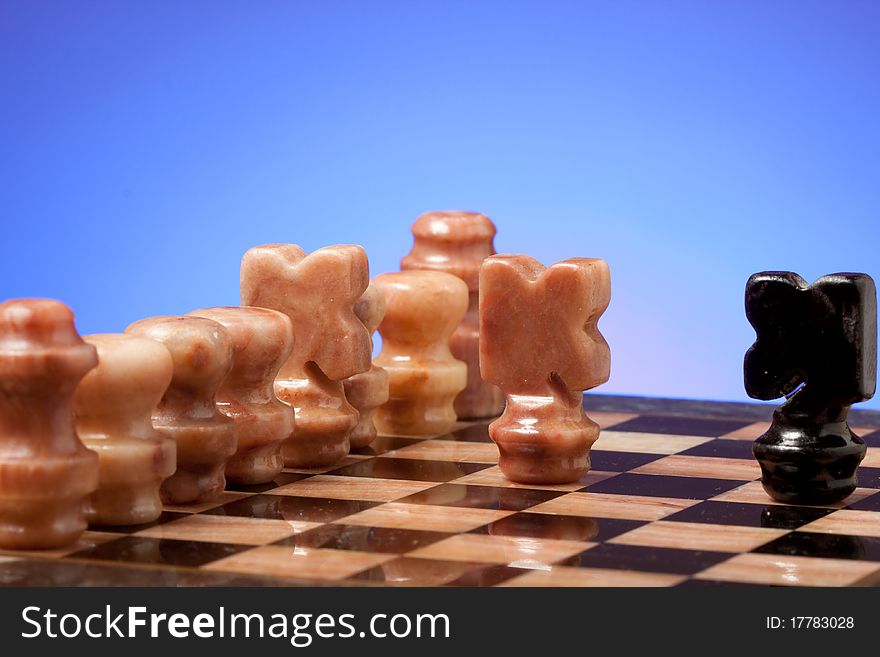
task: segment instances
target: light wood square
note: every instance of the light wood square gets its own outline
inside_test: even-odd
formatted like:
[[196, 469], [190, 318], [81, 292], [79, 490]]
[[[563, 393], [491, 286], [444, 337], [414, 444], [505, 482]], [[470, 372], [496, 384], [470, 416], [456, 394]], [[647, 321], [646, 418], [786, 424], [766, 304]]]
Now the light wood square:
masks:
[[395, 558], [394, 554], [381, 554], [332, 549], [279, 546], [270, 546], [254, 548], [211, 563], [202, 568], [209, 570], [221, 571], [306, 579], [337, 580], [345, 578]]
[[800, 527], [799, 531], [857, 536], [876, 537], [880, 538], [880, 522], [878, 522], [878, 513], [873, 511], [863, 511], [842, 509]]
[[698, 436], [689, 436], [670, 434], [657, 434], [633, 432], [618, 432], [613, 430], [601, 431], [599, 438], [592, 447], [597, 450], [671, 455], [710, 441], [712, 437]]
[[[739, 502], [745, 503], [764, 504], [777, 503], [764, 490], [760, 481], [752, 481], [712, 498], [713, 501]], [[856, 488], [854, 492], [843, 501], [827, 505], [800, 505], [803, 506], [816, 506], [822, 508], [840, 508], [877, 493], [877, 489]]]
[[346, 517], [338, 522], [346, 524], [445, 532], [453, 533], [466, 532], [510, 515], [512, 511], [500, 511], [489, 509], [472, 508], [440, 507], [428, 505], [396, 503], [392, 502], [374, 507]]
[[612, 518], [654, 521], [698, 503], [699, 500], [642, 496], [620, 495], [584, 492], [573, 492], [545, 502], [530, 508], [528, 512], [601, 518]]
[[632, 413], [625, 413], [602, 411], [593, 411], [586, 407], [586, 412], [589, 417], [599, 425], [601, 429], [605, 429], [621, 423], [625, 422], [638, 416], [638, 414]]
[[769, 421], [760, 421], [748, 425], [719, 437], [726, 439], [750, 441], [755, 440], [768, 430], [770, 425]]
[[385, 453], [379, 457], [402, 458], [441, 461], [481, 463], [498, 463], [499, 454], [497, 446], [493, 443], [482, 443], [446, 440], [430, 440], [417, 443]]
[[657, 573], [596, 568], [579, 568], [563, 566], [554, 566], [549, 569], [534, 569], [504, 582], [498, 585], [504, 587], [665, 587], [674, 586], [687, 578], [683, 576]]
[[292, 496], [385, 502], [396, 500], [438, 485], [438, 482], [343, 476], [328, 474], [314, 476], [267, 491], [268, 494]]
[[737, 553], [750, 551], [788, 533], [789, 530], [748, 527], [667, 521], [658, 521], [634, 529], [611, 539], [609, 543], [650, 547]]
[[756, 461], [752, 460], [719, 457], [699, 456], [671, 455], [646, 464], [631, 471], [642, 474], [653, 474], [751, 481], [761, 476], [760, 466]]
[[464, 484], [479, 485], [508, 488], [522, 488], [568, 492], [575, 491], [590, 485], [617, 475], [617, 472], [589, 471], [577, 481], [564, 484], [543, 485], [537, 484], [521, 484], [508, 480], [497, 465], [460, 477], [454, 481], [458, 484]]
[[798, 586], [843, 586], [852, 585], [880, 570], [880, 564], [862, 561], [768, 554], [748, 553], [737, 555], [698, 574], [695, 578], [758, 584]]
[[313, 522], [212, 515], [193, 515], [181, 519], [159, 525], [140, 531], [136, 535], [154, 538], [214, 542], [247, 545], [265, 545], [321, 525]]
[[542, 539], [522, 537], [496, 536], [481, 534], [459, 534], [411, 552], [408, 556], [454, 561], [478, 562], [508, 565], [523, 568], [541, 568], [582, 552], [595, 544], [584, 542], [556, 539]]

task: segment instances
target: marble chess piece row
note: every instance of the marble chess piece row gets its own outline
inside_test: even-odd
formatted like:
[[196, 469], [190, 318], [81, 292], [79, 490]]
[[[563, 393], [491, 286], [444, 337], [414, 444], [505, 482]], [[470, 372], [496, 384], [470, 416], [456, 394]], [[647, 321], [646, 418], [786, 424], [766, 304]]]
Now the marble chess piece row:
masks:
[[[537, 308], [530, 274], [523, 269], [521, 287], [490, 286], [480, 295], [481, 271], [487, 258], [533, 262], [525, 256], [495, 256], [495, 226], [483, 214], [441, 211], [421, 216], [413, 225], [414, 245], [398, 271], [370, 278], [367, 254], [360, 246], [334, 245], [308, 253], [294, 244], [269, 244], [248, 249], [241, 262], [241, 307], [203, 308], [180, 316], [153, 317], [133, 322], [122, 334], [78, 336], [70, 309], [57, 300], [21, 299], [0, 303], [0, 546], [7, 548], [52, 548], [70, 543], [88, 526], [135, 525], [153, 522], [166, 506], [198, 504], [216, 499], [228, 484], [255, 485], [272, 481], [285, 468], [325, 467], [341, 461], [352, 448], [367, 447], [378, 434], [432, 436], [451, 431], [460, 419], [496, 418], [505, 407], [505, 394], [479, 373], [482, 359], [503, 388], [510, 379], [496, 374], [514, 362], [504, 355], [548, 328], [526, 321], [527, 334], [495, 331], [496, 350], [485, 350], [480, 327], [500, 325], [484, 314], [510, 311], [510, 306], [491, 311], [493, 298]], [[530, 457], [502, 457], [502, 466], [511, 477], [529, 481], [577, 478], [589, 464], [586, 450], [598, 432], [579, 406], [548, 414], [524, 434], [517, 429], [528, 394], [542, 394], [542, 386], [510, 387], [506, 415], [495, 422], [512, 452], [532, 451]], [[581, 266], [574, 260], [541, 288], [539, 306], [558, 306], [550, 322], [566, 315], [565, 305], [586, 289], [578, 287], [555, 298], [552, 286]], [[570, 355], [570, 359], [597, 359], [596, 370], [607, 378], [609, 351], [594, 329], [579, 342], [597, 341], [597, 350]], [[563, 428], [566, 437], [587, 430], [588, 437], [568, 446], [564, 464], [554, 452], [555, 429], [579, 414], [578, 423]], [[382, 337], [382, 351], [372, 360], [372, 334], [378, 330]], [[605, 288], [595, 294], [607, 304], [608, 276], [592, 282]], [[564, 324], [575, 332], [583, 321], [580, 311]], [[551, 377], [543, 363], [529, 379]], [[568, 405], [584, 386], [563, 395]], [[555, 372], [553, 386], [565, 385]]]
[[[545, 267], [530, 256], [495, 254], [495, 226], [484, 214], [436, 211], [422, 216], [413, 224], [414, 244], [398, 271], [371, 277], [363, 247], [337, 244], [308, 253], [293, 244], [269, 244], [248, 249], [241, 262], [241, 306], [199, 309], [182, 316], [153, 317], [132, 323], [123, 334], [78, 336], [70, 308], [52, 299], [17, 299], [0, 304], [0, 548], [52, 548], [72, 543], [87, 526], [134, 525], [155, 521], [165, 506], [198, 504], [216, 499], [228, 484], [255, 485], [272, 481], [285, 468], [327, 467], [382, 435], [437, 436], [453, 430], [459, 421], [494, 418], [488, 432], [499, 449], [499, 468], [515, 483], [544, 484], [577, 481], [590, 467], [589, 453], [600, 429], [584, 412], [583, 393], [610, 378], [610, 351], [596, 324], [610, 303], [610, 272], [603, 259], [573, 258]], [[745, 364], [747, 393], [762, 399], [789, 397], [755, 447], [767, 493], [783, 502], [826, 503], [849, 495], [866, 448], [845, 422], [849, 405], [873, 395], [876, 365], [876, 295], [872, 280], [862, 273], [825, 277], [811, 286], [792, 274], [771, 272], [753, 276], [747, 287], [747, 315], [758, 335]], [[374, 360], [372, 335], [377, 329], [383, 342]]]

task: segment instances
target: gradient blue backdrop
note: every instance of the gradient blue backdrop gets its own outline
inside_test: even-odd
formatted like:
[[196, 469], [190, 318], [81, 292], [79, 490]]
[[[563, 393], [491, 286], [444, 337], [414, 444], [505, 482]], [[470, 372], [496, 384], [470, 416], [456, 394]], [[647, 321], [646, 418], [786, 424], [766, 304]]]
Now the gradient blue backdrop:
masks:
[[743, 315], [743, 288], [749, 273], [764, 269], [793, 269], [810, 279], [831, 271], [858, 270], [880, 277], [880, 38], [880, 2], [671, 2], [217, 2], [1, 2], [0, 15], [0, 297], [52, 296], [73, 306], [82, 333], [118, 331], [137, 318], [238, 301], [238, 260], [250, 245], [294, 241], [308, 250], [336, 242], [364, 244], [374, 273], [396, 269], [411, 243], [409, 224], [424, 210], [451, 208], [485, 211], [499, 225], [498, 251], [530, 253], [546, 263], [573, 256], [603, 256], [612, 267], [613, 301], [601, 326], [613, 349], [613, 375], [603, 392], [743, 400], [741, 362], [753, 334]]

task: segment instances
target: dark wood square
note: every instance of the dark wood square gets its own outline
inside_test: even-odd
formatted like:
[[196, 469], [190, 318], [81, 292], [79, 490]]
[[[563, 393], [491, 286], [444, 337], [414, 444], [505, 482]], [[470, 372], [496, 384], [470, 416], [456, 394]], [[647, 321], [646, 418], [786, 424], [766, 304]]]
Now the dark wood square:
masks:
[[754, 552], [760, 553], [827, 558], [880, 561], [880, 538], [796, 531], [785, 535], [757, 548]]
[[227, 482], [226, 490], [240, 492], [260, 493], [313, 476], [309, 474], [286, 472], [281, 472], [273, 481], [262, 484], [245, 485]]
[[682, 455], [717, 457], [741, 459], [754, 459], [752, 449], [753, 445], [753, 441], [722, 439], [716, 439], [696, 446], [680, 453]]
[[332, 475], [389, 479], [401, 479], [415, 481], [445, 482], [491, 467], [491, 464], [395, 458], [383, 458], [385, 457], [357, 462], [332, 471]]
[[679, 416], [651, 415], [642, 415], [614, 426], [612, 431], [622, 431], [648, 433], [719, 437], [753, 423], [748, 421], [725, 419], [715, 419]]
[[741, 486], [744, 482], [740, 480], [710, 479], [705, 478], [662, 475], [646, 475], [627, 472], [585, 487], [586, 492], [688, 499], [707, 499]]
[[103, 525], [91, 525], [90, 528], [93, 531], [123, 534], [133, 534], [151, 527], [187, 517], [190, 514], [178, 512], [163, 511], [157, 520], [153, 522], [136, 525], [115, 525], [111, 526]]
[[637, 546], [608, 543], [603, 543], [564, 563], [570, 566], [575, 561], [579, 567], [606, 568], [689, 575], [697, 573], [730, 558], [733, 554], [729, 553]]
[[879, 492], [848, 504], [845, 508], [852, 510], [869, 511], [873, 511], [880, 512], [880, 490]]
[[284, 545], [345, 550], [353, 550], [366, 552], [402, 554], [431, 544], [450, 536], [451, 534], [439, 532], [339, 524], [327, 524], [278, 541], [274, 545]]
[[438, 437], [444, 440], [450, 440], [468, 442], [492, 442], [488, 432], [488, 427], [489, 423], [477, 423], [455, 431], [447, 435]]
[[378, 436], [369, 446], [350, 450], [352, 454], [360, 455], [377, 456], [394, 450], [403, 448], [423, 441], [425, 439], [416, 438], [389, 436]]
[[553, 491], [525, 488], [503, 488], [487, 486], [447, 483], [416, 493], [396, 501], [403, 503], [424, 504], [438, 506], [446, 506], [520, 511], [563, 495], [562, 491]]
[[70, 555], [71, 558], [149, 564], [194, 567], [201, 566], [251, 548], [247, 546], [219, 543], [159, 539], [137, 536], [126, 536]]
[[832, 513], [833, 509], [801, 506], [792, 506], [769, 504], [765, 506], [754, 504], [716, 501], [709, 500], [700, 503], [668, 516], [663, 520], [724, 525], [758, 527], [792, 530]]
[[588, 542], [602, 542], [647, 523], [643, 521], [619, 519], [593, 518], [578, 516], [542, 514], [525, 511], [513, 514], [477, 528], [470, 532], [500, 536], [523, 537], [541, 539], [555, 539]]
[[330, 522], [375, 506], [380, 502], [356, 500], [346, 500], [327, 498], [303, 497], [262, 494], [241, 499], [207, 511], [206, 514], [275, 519], [291, 521]]
[[634, 452], [591, 450], [590, 454], [591, 470], [610, 472], [625, 472], [665, 457], [661, 454], [654, 454]]

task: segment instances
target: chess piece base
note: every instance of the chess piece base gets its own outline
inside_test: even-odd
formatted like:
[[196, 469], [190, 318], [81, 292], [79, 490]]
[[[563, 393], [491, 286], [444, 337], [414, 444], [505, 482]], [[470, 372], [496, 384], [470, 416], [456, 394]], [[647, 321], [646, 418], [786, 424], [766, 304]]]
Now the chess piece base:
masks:
[[344, 388], [347, 400], [359, 413], [358, 422], [351, 432], [350, 437], [351, 449], [368, 447], [377, 436], [377, 431], [374, 421], [375, 409], [388, 401], [389, 391], [388, 374], [383, 368], [373, 365], [369, 371], [352, 376], [344, 381]]
[[83, 434], [82, 439], [85, 445], [98, 454], [99, 463], [98, 488], [90, 497], [85, 510], [87, 520], [92, 524], [116, 526], [143, 524], [156, 520], [162, 512], [162, 504], [159, 492], [162, 481], [174, 474], [176, 467], [176, 448], [173, 442], [167, 438], [155, 439], [115, 439], [111, 442], [104, 439], [91, 439]]
[[517, 483], [548, 484], [561, 484], [577, 480], [590, 469], [589, 450], [599, 435], [600, 427], [583, 413], [583, 394], [559, 389], [549, 396], [510, 395], [503, 415], [489, 426], [489, 435], [499, 448], [499, 467], [507, 478]]
[[384, 435], [425, 436], [447, 433], [454, 428], [457, 418], [453, 405], [455, 397], [464, 389], [467, 379], [467, 365], [462, 361], [422, 363], [414, 369], [408, 362], [401, 368], [394, 363], [381, 362], [389, 377], [390, 399], [375, 412], [374, 421], [379, 433]]
[[225, 464], [235, 452], [237, 444], [236, 427], [232, 421], [218, 413], [216, 417], [202, 422], [169, 426], [157, 421], [155, 427], [157, 431], [173, 439], [177, 447], [177, 471], [163, 482], [160, 491], [163, 502], [167, 504], [193, 504], [215, 500], [225, 490]]
[[755, 441], [753, 452], [761, 467], [763, 488], [774, 500], [791, 504], [828, 504], [838, 502], [851, 494], [857, 486], [856, 470], [866, 453], [867, 447], [860, 437], [853, 433], [845, 421], [823, 424], [811, 424], [787, 418], [776, 412], [770, 429]]
[[[85, 499], [98, 486], [98, 460], [96, 455], [80, 446], [75, 453], [58, 457], [3, 458], [0, 462], [0, 480], [3, 484], [0, 499], [0, 549], [49, 549], [63, 547], [76, 541], [87, 526], [83, 508]], [[39, 495], [32, 494], [34, 482], [43, 482]]]
[[346, 400], [342, 381], [331, 381], [313, 365], [305, 368], [309, 378], [288, 380], [276, 380], [276, 394], [280, 400], [291, 405], [295, 412], [295, 432], [282, 443], [282, 454], [285, 467], [296, 468], [310, 468], [327, 466], [342, 460], [350, 451], [349, 437], [358, 421], [358, 411]]
[[276, 478], [283, 468], [282, 444], [294, 431], [294, 415], [289, 406], [276, 401], [275, 403], [252, 405], [218, 403], [218, 408], [227, 416], [235, 421], [238, 439], [237, 450], [226, 464], [225, 475], [229, 482], [241, 485], [255, 485], [269, 482]]
[[350, 415], [329, 416], [324, 414], [319, 422], [310, 422], [307, 417], [298, 422], [294, 436], [284, 441], [282, 445], [282, 455], [285, 468], [316, 468], [334, 464], [346, 457], [350, 450], [349, 435], [356, 423]]
[[227, 465], [225, 471], [225, 477], [228, 482], [240, 485], [256, 485], [271, 482], [280, 474], [284, 466], [284, 461], [281, 451], [283, 442], [274, 442], [273, 444], [253, 447], [238, 451], [234, 457]]
[[86, 506], [85, 515], [90, 525], [113, 526], [138, 525], [155, 521], [162, 514], [162, 503], [159, 493], [159, 481], [109, 487], [105, 487], [91, 496]]

